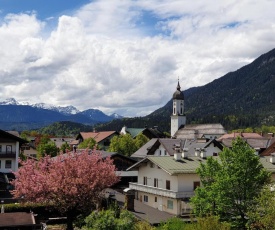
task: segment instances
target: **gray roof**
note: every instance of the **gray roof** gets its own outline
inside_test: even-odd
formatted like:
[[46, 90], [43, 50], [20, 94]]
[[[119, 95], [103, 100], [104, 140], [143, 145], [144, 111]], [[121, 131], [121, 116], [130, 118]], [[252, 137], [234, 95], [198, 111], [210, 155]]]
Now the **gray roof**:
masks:
[[[175, 157], [169, 156], [148, 156], [127, 169], [128, 170], [134, 170], [141, 164], [149, 161], [155, 164], [166, 172], [171, 175], [183, 174], [196, 173], [196, 169], [200, 166], [200, 163], [205, 163], [207, 158], [193, 157], [189, 157], [185, 159], [182, 158], [182, 159], [178, 161], [173, 158]], [[270, 163], [270, 157], [260, 157], [260, 162], [262, 163], [263, 167], [267, 169], [267, 171], [274, 173], [275, 173], [275, 164]], [[215, 157], [213, 156], [214, 159], [219, 159], [218, 155]]]
[[222, 135], [226, 133], [226, 131], [222, 125], [220, 124], [188, 124], [190, 125], [186, 125], [182, 128], [177, 131], [174, 136], [178, 139], [191, 139], [200, 138], [204, 136], [202, 135], [218, 135], [218, 136]]
[[[257, 148], [264, 149], [268, 148], [273, 142], [274, 144], [275, 139], [274, 138], [270, 139], [271, 138], [267, 138], [261, 137], [263, 138], [241, 138], [244, 140], [253, 148]], [[227, 147], [232, 147], [232, 142], [236, 139], [234, 138], [230, 138], [226, 139], [222, 139], [221, 143]]]
[[182, 148], [187, 149], [188, 149], [188, 156], [195, 156], [195, 149], [198, 148], [205, 148], [213, 142], [217, 142], [215, 143], [222, 151], [222, 146], [216, 141], [215, 140], [197, 139], [190, 139], [192, 140], [184, 139], [179, 139], [159, 138], [155, 138], [153, 139], [152, 139], [133, 154], [132, 153], [131, 157], [142, 158], [146, 157], [148, 155], [153, 155], [153, 154], [157, 148], [161, 145], [163, 146], [168, 154], [172, 156], [173, 155], [175, 151], [174, 149], [175, 145], [181, 145]]
[[135, 152], [135, 153], [132, 154], [131, 157], [142, 158], [147, 156], [148, 149], [153, 146], [158, 139], [159, 138], [153, 138], [149, 141]]

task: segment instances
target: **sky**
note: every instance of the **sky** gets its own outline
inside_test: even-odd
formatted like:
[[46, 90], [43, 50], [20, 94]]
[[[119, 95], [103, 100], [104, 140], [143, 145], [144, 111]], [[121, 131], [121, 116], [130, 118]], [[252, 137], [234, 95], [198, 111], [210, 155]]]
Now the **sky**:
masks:
[[81, 111], [88, 109], [99, 109], [107, 114], [115, 113], [129, 117], [144, 116], [163, 106], [170, 100], [179, 80], [182, 90], [204, 85], [251, 62], [261, 55], [275, 48], [275, 1], [271, 0], [226, 0], [217, 1], [213, 0], [98, 0], [0, 0], [0, 101], [14, 97], [18, 102], [45, 103], [60, 106], [74, 106]]

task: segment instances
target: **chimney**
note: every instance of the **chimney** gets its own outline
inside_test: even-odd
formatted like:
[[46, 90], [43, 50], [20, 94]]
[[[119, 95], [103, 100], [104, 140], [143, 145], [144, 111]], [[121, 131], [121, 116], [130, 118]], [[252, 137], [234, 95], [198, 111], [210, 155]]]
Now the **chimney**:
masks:
[[181, 154], [182, 153], [176, 152], [174, 154], [174, 159], [177, 161], [181, 160]]
[[270, 158], [270, 163], [274, 164], [275, 162], [275, 153], [271, 153]]
[[181, 151], [180, 144], [175, 144], [174, 150], [175, 150], [174, 154], [174, 158], [177, 162], [178, 161], [181, 159]]
[[195, 156], [198, 156], [196, 157], [200, 156], [200, 148], [195, 148]]
[[188, 159], [188, 150], [190, 149], [186, 148], [183, 148], [182, 153], [182, 158], [186, 159], [187, 157]]
[[206, 150], [203, 148], [202, 148], [200, 153], [200, 157], [204, 159], [206, 158]]

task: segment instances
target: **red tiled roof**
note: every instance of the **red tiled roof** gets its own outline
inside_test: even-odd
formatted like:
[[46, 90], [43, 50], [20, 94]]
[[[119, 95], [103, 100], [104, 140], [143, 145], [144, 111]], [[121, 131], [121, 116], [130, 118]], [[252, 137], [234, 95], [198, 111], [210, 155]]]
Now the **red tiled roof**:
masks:
[[98, 143], [108, 137], [117, 132], [115, 131], [105, 131], [101, 132], [80, 132], [80, 134], [84, 140], [90, 138], [94, 138], [96, 141]]
[[269, 156], [273, 153], [275, 153], [275, 142], [273, 142], [269, 147], [260, 154], [262, 156]]

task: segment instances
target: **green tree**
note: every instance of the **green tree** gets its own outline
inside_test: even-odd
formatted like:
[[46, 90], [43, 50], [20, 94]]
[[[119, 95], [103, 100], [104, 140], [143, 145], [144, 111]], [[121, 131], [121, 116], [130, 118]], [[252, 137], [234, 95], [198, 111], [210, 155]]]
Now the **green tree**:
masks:
[[141, 135], [135, 143], [135, 141], [131, 136], [130, 134], [123, 134], [125, 135], [116, 136], [111, 139], [111, 142], [108, 150], [114, 152], [120, 153], [126, 156], [130, 156], [132, 154], [138, 149], [137, 145], [141, 145], [140, 144], [143, 138]]
[[177, 217], [173, 217], [164, 222], [161, 222], [159, 227], [156, 229], [163, 230], [182, 230], [186, 229], [186, 225], [181, 218]]
[[84, 149], [88, 148], [89, 149], [93, 149], [96, 144], [96, 142], [94, 138], [88, 138], [86, 139], [78, 145], [79, 150], [80, 149]]
[[220, 222], [219, 217], [210, 215], [202, 218], [197, 218], [197, 221], [189, 223], [183, 221], [183, 219], [177, 217], [173, 217], [164, 222], [161, 223], [159, 227], [157, 227], [157, 229], [162, 230], [229, 230], [230, 228], [230, 224], [225, 222]]
[[44, 143], [44, 141], [40, 143], [37, 148], [38, 153], [38, 157], [40, 160], [40, 158], [45, 156], [46, 155], [50, 155], [51, 157], [55, 157], [59, 153], [59, 149], [55, 144], [53, 141], [51, 141]]
[[146, 144], [149, 140], [146, 136], [141, 133], [139, 133], [134, 140], [134, 143], [137, 149], [141, 148], [144, 144]]
[[135, 144], [134, 140], [131, 136], [130, 134], [123, 134], [125, 135], [116, 136], [111, 139], [110, 148], [109, 146], [109, 151], [116, 152], [120, 153], [124, 155], [129, 156], [137, 150], [137, 148]]
[[249, 221], [247, 227], [254, 230], [259, 229], [271, 230], [275, 229], [275, 218], [274, 220], [275, 212], [275, 199], [274, 188], [274, 184], [272, 184], [264, 187], [261, 192], [259, 196], [254, 200], [257, 204], [248, 214]]
[[[232, 226], [239, 228], [245, 228], [247, 220], [246, 217], [250, 209], [256, 206], [255, 199], [258, 195], [265, 184], [269, 182], [270, 178], [270, 174], [265, 170], [259, 160], [259, 157], [254, 154], [254, 150], [244, 141], [240, 138], [237, 138], [232, 144], [232, 149], [225, 148], [219, 155], [220, 156], [219, 161], [211, 158], [206, 161], [206, 165], [201, 164], [200, 168], [198, 168], [197, 172], [202, 179], [202, 183], [203, 187], [196, 189], [195, 196], [191, 199], [194, 209], [195, 214], [198, 216], [205, 216], [212, 212], [211, 214], [216, 215], [222, 219], [232, 223]], [[203, 207], [204, 204], [207, 208]]]
[[116, 212], [113, 210], [103, 210], [98, 212], [93, 212], [85, 219], [86, 225], [83, 229], [92, 230], [134, 230], [135, 218], [133, 214], [126, 210], [122, 210], [119, 217], [116, 216]]
[[64, 153], [65, 153], [70, 150], [70, 145], [66, 142], [62, 144], [60, 148], [60, 150]]

